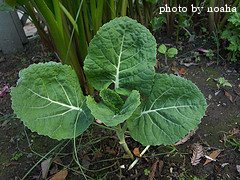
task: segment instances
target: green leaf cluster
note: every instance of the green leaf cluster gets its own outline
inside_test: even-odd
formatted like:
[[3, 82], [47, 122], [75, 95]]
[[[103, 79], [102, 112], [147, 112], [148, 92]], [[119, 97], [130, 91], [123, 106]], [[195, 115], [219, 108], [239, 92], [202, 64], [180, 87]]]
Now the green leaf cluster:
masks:
[[173, 58], [174, 57], [178, 54], [178, 50], [175, 48], [167, 48], [165, 44], [161, 44], [158, 49], [158, 52], [170, 58]]
[[[81, 90], [78, 79], [73, 69], [69, 66], [51, 62], [42, 64], [35, 64], [21, 71], [17, 86], [13, 88], [11, 92], [14, 111], [24, 124], [32, 130], [44, 135], [57, 139], [73, 138], [84, 132], [93, 121], [94, 118], [102, 121], [105, 125], [115, 129], [122, 145], [127, 152], [129, 151], [124, 138], [124, 133], [127, 128], [133, 138], [144, 145], [150, 145], [171, 144], [177, 141], [183, 137], [198, 125], [206, 110], [206, 102], [204, 96], [196, 86], [191, 82], [183, 78], [172, 75], [162, 74], [156, 74], [154, 71], [157, 45], [155, 39], [147, 28], [127, 17], [117, 18], [102, 26], [90, 43], [88, 50], [88, 54], [84, 62], [84, 71], [90, 85], [100, 92], [98, 97], [84, 96]], [[170, 58], [177, 52], [173, 48], [168, 49], [163, 47], [161, 51], [169, 54]]]
[[230, 60], [233, 62], [236, 62], [240, 56], [240, 35], [239, 37], [240, 31], [240, 13], [238, 12], [236, 12], [231, 14], [228, 20], [228, 23], [225, 30], [222, 32], [221, 37], [222, 39], [226, 39], [228, 41], [229, 45], [225, 48], [230, 51], [230, 56], [231, 56]]

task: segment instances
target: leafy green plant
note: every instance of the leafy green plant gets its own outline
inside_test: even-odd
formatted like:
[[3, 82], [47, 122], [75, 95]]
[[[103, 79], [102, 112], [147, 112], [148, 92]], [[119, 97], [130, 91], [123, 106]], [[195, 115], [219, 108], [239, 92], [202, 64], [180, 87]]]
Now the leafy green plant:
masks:
[[23, 153], [21, 152], [16, 151], [15, 153], [14, 151], [14, 155], [13, 153], [11, 160], [16, 161], [20, 159], [23, 155]]
[[12, 88], [11, 92], [12, 100], [12, 107], [14, 111], [27, 127], [41, 135], [45, 135], [58, 140], [75, 138], [82, 133], [97, 119], [101, 120], [110, 129], [115, 130], [122, 146], [129, 156], [134, 158], [125, 140], [125, 132], [128, 130], [132, 138], [144, 145], [164, 145], [173, 144], [187, 134], [198, 125], [206, 110], [206, 102], [204, 96], [196, 86], [191, 82], [183, 78], [172, 75], [162, 74], [155, 74], [154, 69], [156, 57], [156, 41], [148, 29], [135, 21], [127, 17], [117, 18], [102, 26], [90, 43], [88, 50], [88, 54], [84, 62], [84, 71], [89, 82], [99, 93], [99, 97], [84, 96], [82, 91], [76, 74], [70, 66], [54, 62], [34, 64], [20, 71], [17, 86]]
[[185, 36], [189, 36], [189, 42], [193, 41], [195, 36], [190, 33], [188, 29], [191, 25], [192, 23], [193, 25], [192, 19], [191, 21], [192, 16], [190, 16], [186, 13], [176, 13], [177, 24], [176, 25], [176, 42], [180, 41], [179, 40], [179, 34], [180, 30], [184, 29], [183, 30], [185, 31]]
[[205, 53], [205, 55], [208, 59], [212, 60], [214, 56], [213, 50], [210, 49], [206, 51], [208, 52]]
[[200, 54], [199, 52], [195, 51], [191, 54], [193, 54], [193, 59], [194, 57], [195, 62], [200, 62], [201, 61]]
[[147, 176], [152, 172], [147, 168], [145, 168], [144, 171], [144, 175]]
[[167, 66], [168, 62], [167, 64], [168, 61], [168, 58], [172, 58], [176, 56], [178, 54], [178, 50], [175, 48], [167, 48], [165, 44], [161, 44], [158, 49], [158, 52], [164, 55], [165, 59], [165, 63]]
[[231, 52], [230, 57], [231, 61], [236, 62], [240, 56], [240, 39], [239, 35], [240, 31], [240, 13], [238, 12], [234, 13], [233, 12], [228, 20], [228, 25], [227, 25], [225, 30], [222, 32], [221, 37], [222, 39], [226, 39], [229, 43], [229, 44], [226, 49], [230, 51]]
[[150, 23], [151, 23], [151, 24], [153, 31], [160, 30], [162, 29], [160, 28], [162, 28], [165, 23], [166, 25], [166, 17], [162, 15], [161, 15], [157, 17], [155, 17], [153, 18]]
[[226, 146], [230, 146], [239, 151], [240, 151], [240, 140], [234, 137], [227, 137], [225, 143]]
[[228, 83], [230, 82], [223, 77], [221, 77], [217, 79], [218, 84], [217, 82], [217, 84], [218, 88], [223, 87], [232, 87], [231, 83]]

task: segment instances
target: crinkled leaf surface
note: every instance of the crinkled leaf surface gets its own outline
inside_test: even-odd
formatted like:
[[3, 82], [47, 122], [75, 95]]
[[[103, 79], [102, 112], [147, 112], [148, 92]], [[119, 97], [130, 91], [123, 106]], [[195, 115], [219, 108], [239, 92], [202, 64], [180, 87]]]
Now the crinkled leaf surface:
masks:
[[199, 124], [201, 119], [204, 115], [206, 108], [206, 103], [205, 99], [203, 95], [197, 87], [191, 82], [183, 78], [172, 75], [161, 74], [156, 74], [154, 84], [151, 89], [151, 93], [148, 99], [140, 107], [127, 122], [128, 124], [128, 128], [133, 138], [138, 141], [144, 145], [159, 145], [163, 144], [165, 145], [172, 144], [181, 139]]
[[84, 69], [88, 79], [93, 86], [98, 90], [106, 88], [113, 83], [116, 89], [121, 88], [135, 89], [141, 92], [148, 92], [152, 84], [148, 80], [154, 78], [154, 67], [156, 60], [156, 43], [155, 39], [148, 29], [135, 21], [127, 17], [121, 17], [113, 20], [101, 27], [91, 42], [88, 49], [88, 54], [84, 63]]
[[119, 112], [122, 107], [124, 103], [123, 99], [122, 99], [118, 93], [113, 90], [109, 89], [103, 89], [100, 93], [101, 99], [102, 99], [104, 104], [108, 106], [108, 107], [116, 112]]
[[133, 90], [127, 99], [119, 112], [119, 113], [114, 112], [113, 110], [103, 103], [102, 102], [98, 103], [96, 103], [94, 99], [90, 96], [87, 97], [87, 104], [95, 118], [100, 120], [105, 124], [108, 126], [116, 126], [121, 123], [123, 122], [130, 117], [140, 104], [140, 95], [138, 91], [134, 90]]
[[20, 79], [19, 79], [16, 87], [12, 88], [11, 92], [12, 100], [12, 107], [17, 116], [18, 116], [29, 129], [42, 135], [46, 135], [52, 138], [60, 140], [61, 139], [74, 138], [74, 128], [76, 125], [76, 136], [81, 134], [87, 129], [94, 119], [86, 105], [86, 99], [81, 90], [78, 79], [73, 69], [69, 66], [60, 64], [61, 63], [48, 62], [50, 63], [44, 63], [34, 64], [25, 69], [20, 72]]

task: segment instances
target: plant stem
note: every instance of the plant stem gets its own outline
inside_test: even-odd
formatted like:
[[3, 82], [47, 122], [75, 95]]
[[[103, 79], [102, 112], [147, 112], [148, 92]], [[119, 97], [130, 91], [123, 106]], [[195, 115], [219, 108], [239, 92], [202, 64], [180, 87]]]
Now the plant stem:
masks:
[[166, 53], [164, 54], [165, 58], [165, 65], [168, 66], [167, 57]]
[[125, 140], [125, 134], [124, 136], [125, 130], [122, 129], [120, 124], [118, 125], [117, 125], [115, 129], [116, 131], [116, 133], [120, 141], [119, 142], [121, 146], [122, 146], [125, 151], [129, 156], [131, 159], [134, 159], [134, 157], [127, 144]]

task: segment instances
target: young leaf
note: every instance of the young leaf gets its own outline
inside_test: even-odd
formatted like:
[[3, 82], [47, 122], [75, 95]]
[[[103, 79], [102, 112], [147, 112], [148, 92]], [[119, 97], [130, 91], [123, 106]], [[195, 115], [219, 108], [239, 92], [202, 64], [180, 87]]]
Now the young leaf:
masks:
[[135, 21], [127, 17], [121, 17], [113, 20], [101, 27], [91, 42], [88, 49], [88, 54], [84, 63], [84, 69], [90, 83], [98, 90], [104, 89], [113, 83], [115, 88], [126, 88], [131, 90], [135, 89], [141, 92], [148, 92], [152, 85], [148, 80], [153, 78], [154, 74], [154, 67], [156, 59], [156, 43], [155, 39], [148, 29]]
[[140, 104], [140, 95], [138, 91], [134, 90], [133, 90], [118, 113], [115, 112], [103, 103], [96, 103], [94, 99], [90, 96], [87, 97], [87, 104], [88, 106], [95, 118], [100, 120], [105, 124], [108, 126], [116, 126], [124, 121], [129, 118]]
[[167, 50], [167, 47], [163, 44], [159, 46], [158, 51], [159, 52], [163, 54], [166, 54]]
[[81, 90], [78, 79], [73, 69], [67, 65], [63, 65], [59, 63], [50, 62], [48, 63], [44, 63], [34, 64], [25, 69], [20, 72], [20, 79], [19, 79], [16, 87], [12, 88], [11, 92], [12, 100], [12, 108], [17, 115], [29, 129], [42, 135], [46, 135], [52, 138], [60, 140], [74, 137], [74, 130], [76, 125], [76, 136], [84, 132], [89, 126], [93, 122], [93, 118], [89, 110], [86, 105], [85, 98]]
[[171, 48], [167, 50], [167, 56], [171, 58], [172, 58], [176, 55], [178, 54], [178, 50], [175, 48]]
[[133, 138], [138, 141], [144, 145], [159, 145], [163, 144], [165, 145], [172, 144], [184, 137], [191, 130], [197, 127], [199, 123], [205, 112], [206, 106], [206, 101], [203, 95], [197, 87], [191, 82], [180, 77], [172, 75], [160, 74], [156, 74], [154, 84], [151, 90], [151, 93], [145, 103], [134, 113], [132, 117], [127, 120], [129, 130]]
[[103, 89], [100, 93], [100, 95], [105, 105], [106, 105], [115, 112], [119, 112], [124, 103], [123, 99], [114, 91], [110, 89]]

